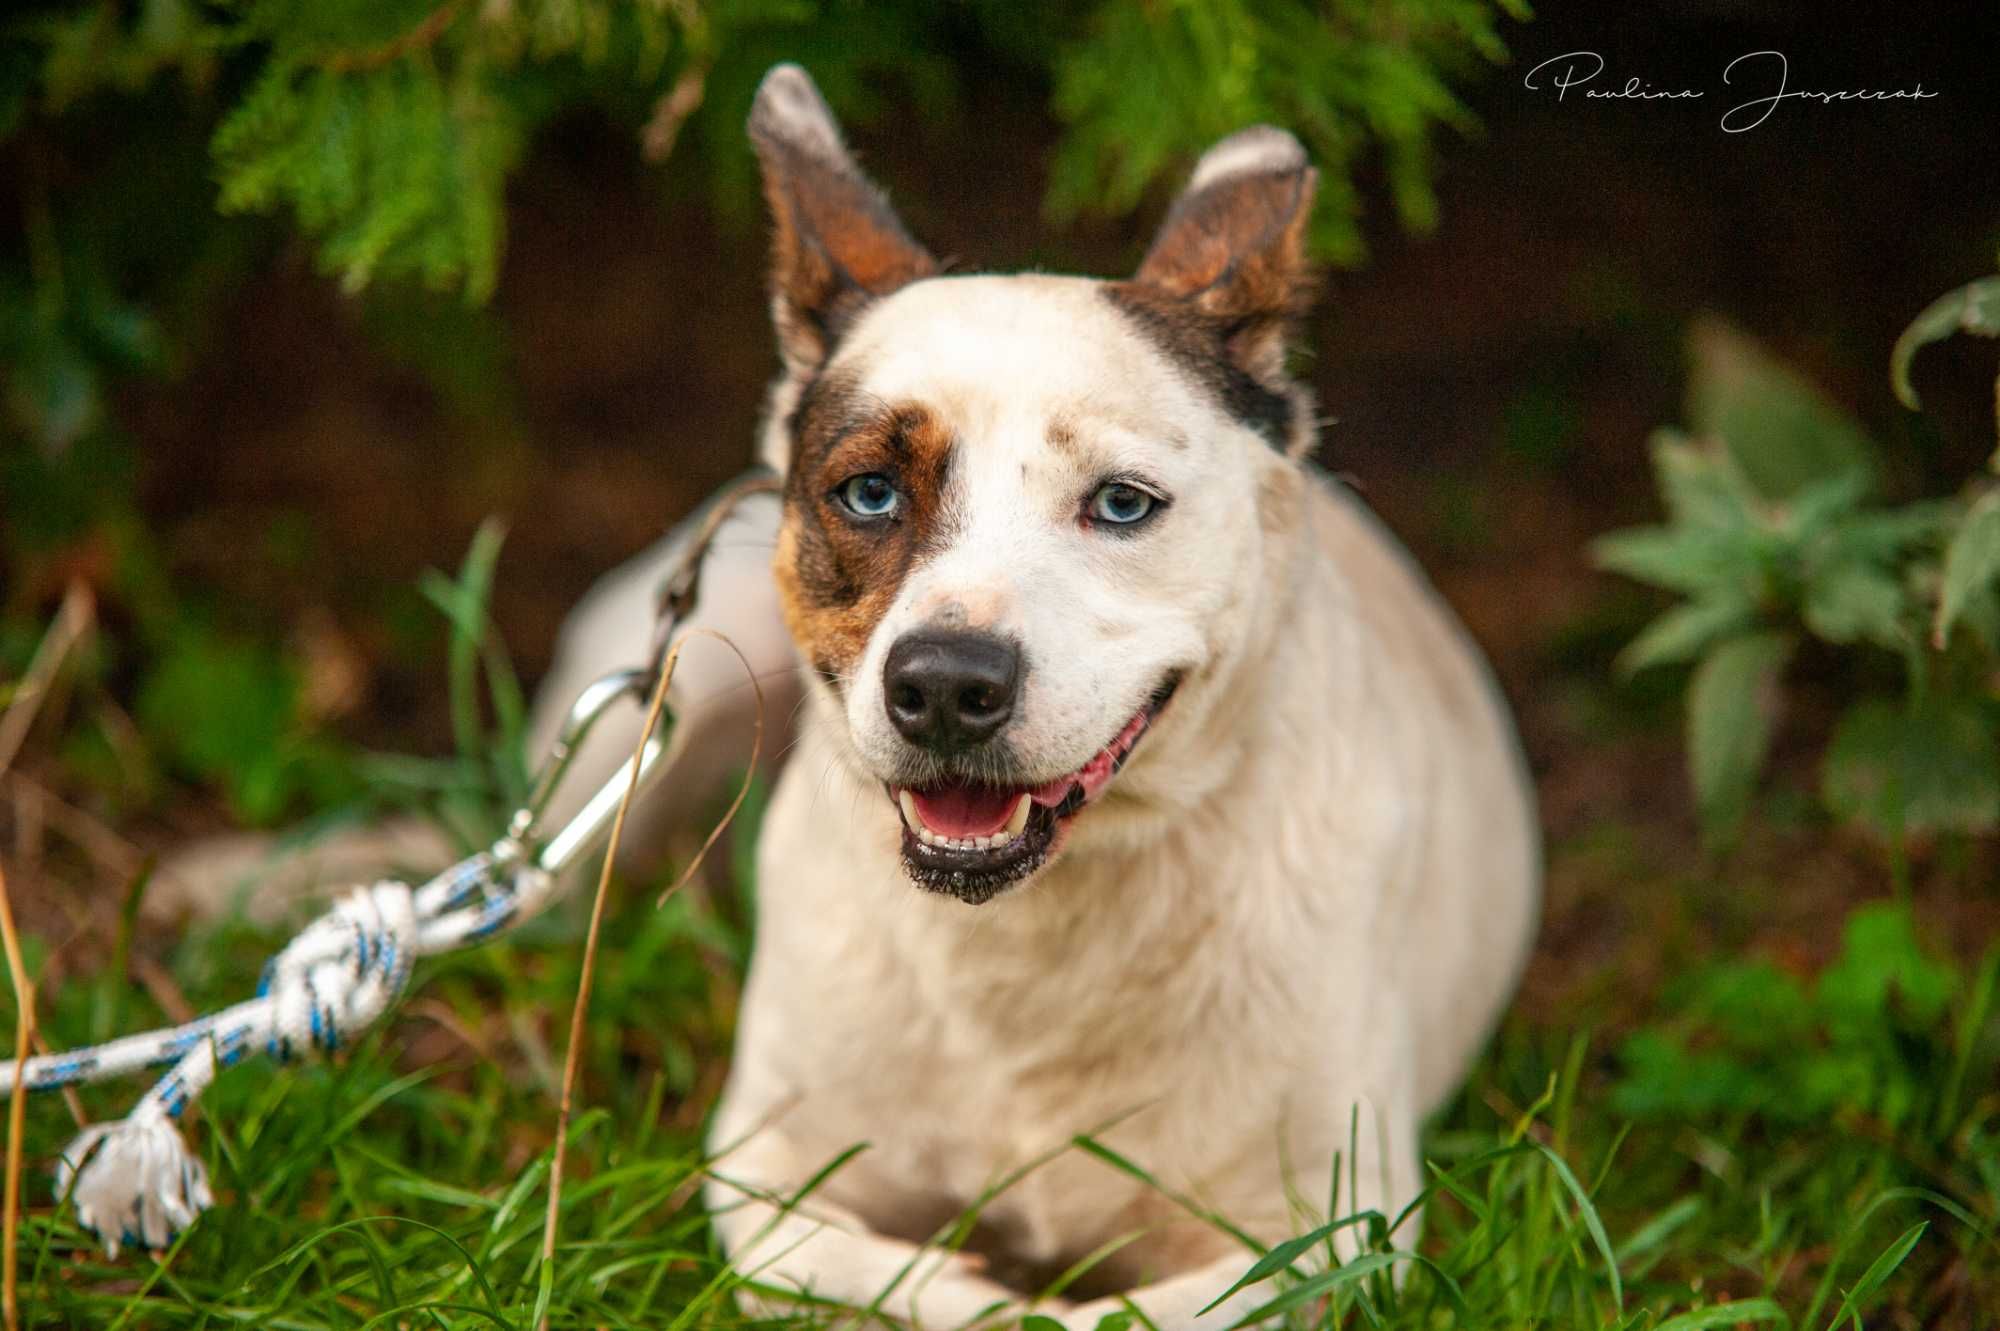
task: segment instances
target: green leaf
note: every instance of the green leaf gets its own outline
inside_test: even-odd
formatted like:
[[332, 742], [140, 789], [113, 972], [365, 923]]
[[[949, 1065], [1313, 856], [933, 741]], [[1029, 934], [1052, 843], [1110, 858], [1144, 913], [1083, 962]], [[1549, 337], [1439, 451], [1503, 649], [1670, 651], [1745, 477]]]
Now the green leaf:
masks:
[[1730, 454], [1713, 439], [1697, 443], [1678, 431], [1662, 430], [1655, 433], [1650, 447], [1656, 482], [1671, 519], [1678, 526], [1695, 526], [1726, 529], [1745, 529], [1756, 523], [1758, 494]]
[[1718, 1305], [1678, 1315], [1658, 1324], [1652, 1331], [1707, 1331], [1711, 1328], [1734, 1327], [1747, 1323], [1784, 1322], [1789, 1320], [1783, 1309], [1773, 1300], [1759, 1297]]
[[1603, 1259], [1616, 1306], [1623, 1312], [1623, 1288], [1615, 1251], [1593, 1201], [1566, 1161], [1555, 1151], [1541, 1142], [1534, 1142], [1535, 1149], [1545, 1158], [1575, 1201], [1586, 1228]]
[[1805, 991], [1796, 978], [1767, 960], [1753, 958], [1719, 963], [1696, 977], [1689, 1003], [1690, 1012], [1711, 1023], [1731, 1044], [1758, 1052], [1774, 1052], [1810, 1037], [1813, 1015]]
[[1960, 528], [1946, 549], [1939, 602], [1933, 629], [1933, 646], [1942, 651], [1948, 641], [1952, 626], [1964, 612], [1969, 601], [2000, 579], [2000, 488], [1989, 489], [1969, 509]]
[[1718, 437], [1756, 490], [1767, 500], [1786, 500], [1814, 482], [1852, 471], [1871, 481], [1876, 471], [1876, 450], [1856, 421], [1833, 405], [1810, 384], [1733, 327], [1716, 320], [1697, 321], [1688, 338], [1692, 365], [1687, 413], [1696, 433]]
[[1435, 214], [1429, 167], [1430, 144], [1440, 129], [1465, 128], [1471, 120], [1446, 76], [1477, 59], [1504, 59], [1497, 23], [1500, 6], [1460, 3], [1316, 6], [1253, 0], [1222, 0], [1201, 4], [1109, 0], [1090, 6], [1082, 39], [1061, 41], [1054, 60], [1053, 110], [1068, 128], [1051, 164], [1046, 209], [1059, 220], [1097, 209], [1121, 213], [1139, 204], [1164, 177], [1179, 175], [1209, 144], [1249, 124], [1276, 123], [1299, 135], [1322, 174], [1313, 242], [1317, 252], [1337, 262], [1354, 263], [1364, 251], [1357, 215], [1364, 200], [1351, 177], [1364, 152], [1381, 163], [1393, 201], [1406, 225], [1424, 228]]
[[1869, 486], [1867, 475], [1860, 470], [1847, 470], [1808, 483], [1787, 499], [1780, 516], [1781, 525], [1796, 539], [1805, 540], [1851, 516], [1868, 496]]
[[349, 71], [272, 60], [262, 79], [217, 129], [211, 144], [220, 184], [218, 207], [225, 212], [268, 212], [289, 204], [305, 229], [320, 236], [320, 259], [351, 291], [365, 287], [377, 274], [416, 277], [432, 287], [461, 286], [470, 300], [484, 300], [496, 281], [502, 238], [502, 186], [524, 138], [517, 112], [486, 84], [481, 65], [465, 59], [449, 72], [413, 55], [377, 68]]
[[1830, 811], [1893, 842], [1907, 832], [1961, 831], [1980, 834], [2000, 824], [2000, 738], [1996, 738], [1990, 706], [1977, 698], [1933, 697], [1911, 708], [1879, 699], [1856, 704], [1842, 719], [1826, 753], [1822, 773], [1822, 795]]
[[1855, 909], [1845, 925], [1842, 953], [1819, 977], [1816, 994], [1836, 1037], [1853, 1040], [1885, 1027], [1888, 1003], [1894, 994], [1917, 1027], [1930, 1027], [1943, 1019], [1959, 983], [1957, 971], [1923, 947], [1908, 908], [1897, 904], [1879, 903]]
[[1832, 1331], [1852, 1315], [1859, 1326], [1859, 1311], [1865, 1302], [1905, 1260], [1928, 1229], [1929, 1221], [1922, 1221], [1906, 1231], [1873, 1262], [1853, 1288], [1847, 1294], [1827, 1330]]
[[1669, 1237], [1702, 1214], [1704, 1201], [1698, 1196], [1687, 1196], [1671, 1204], [1627, 1238], [1622, 1247], [1623, 1261], [1628, 1264], [1664, 1246]]
[[1898, 339], [1891, 353], [1891, 381], [1898, 399], [1910, 410], [1919, 410], [1920, 403], [1908, 373], [1916, 353], [1925, 346], [1963, 332], [1988, 337], [2000, 336], [2000, 276], [1977, 280], [1940, 297], [1916, 317]]
[[1911, 635], [1905, 631], [1902, 618], [1908, 600], [1901, 583], [1884, 569], [1859, 561], [1845, 560], [1811, 574], [1807, 583], [1802, 610], [1807, 627], [1822, 640], [1839, 644], [1866, 641], [1894, 649], [1902, 646]]
[[1364, 1216], [1350, 1216], [1318, 1227], [1310, 1231], [1280, 1242], [1261, 1257], [1234, 1283], [1201, 1309], [1198, 1315], [1203, 1315], [1247, 1286], [1263, 1281], [1288, 1268], [1302, 1256], [1334, 1233], [1362, 1221]]
[[1766, 756], [1778, 706], [1777, 681], [1794, 647], [1788, 635], [1763, 631], [1731, 639], [1711, 650], [1693, 675], [1688, 698], [1688, 742], [1692, 777], [1705, 838], [1713, 845], [1725, 845], [1738, 830]]
[[1697, 657], [1713, 642], [1750, 626], [1755, 610], [1745, 598], [1726, 595], [1694, 601], [1670, 609], [1647, 626], [1619, 655], [1616, 668], [1628, 675], [1656, 666], [1681, 663]]
[[136, 712], [145, 731], [183, 772], [225, 784], [239, 815], [252, 822], [267, 822], [281, 814], [293, 790], [289, 745], [297, 726], [298, 685], [295, 673], [275, 653], [250, 642], [227, 639], [191, 624], [181, 628], [140, 688]]
[[1412, 1255], [1407, 1253], [1369, 1253], [1357, 1257], [1335, 1268], [1307, 1278], [1266, 1303], [1254, 1309], [1232, 1324], [1228, 1331], [1261, 1324], [1287, 1310], [1303, 1305], [1403, 1260], [1410, 1260]]
[[1745, 592], [1760, 582], [1764, 570], [1759, 550], [1746, 531], [1733, 540], [1703, 528], [1655, 526], [1610, 532], [1592, 543], [1592, 558], [1599, 567], [1647, 584], [1699, 597]]
[[1037, 1314], [1029, 1314], [1021, 1319], [1020, 1325], [1021, 1331], [1066, 1331], [1062, 1323], [1045, 1315]]
[[1876, 562], [1890, 561], [1910, 547], [1931, 541], [1949, 528], [1955, 516], [1954, 505], [1941, 501], [1921, 501], [1894, 508], [1843, 514], [1824, 534], [1830, 558], [1850, 558]]

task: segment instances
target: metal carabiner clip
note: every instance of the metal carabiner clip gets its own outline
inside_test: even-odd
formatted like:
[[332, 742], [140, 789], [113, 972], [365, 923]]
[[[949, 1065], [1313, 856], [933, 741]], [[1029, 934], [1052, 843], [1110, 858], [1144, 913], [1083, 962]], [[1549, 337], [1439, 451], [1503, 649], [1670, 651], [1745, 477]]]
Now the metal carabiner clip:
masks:
[[[606, 833], [632, 778], [629, 764], [623, 763], [567, 823], [550, 833], [540, 826], [541, 819], [569, 771], [577, 751], [602, 716], [614, 705], [628, 696], [643, 704], [657, 672], [642, 668], [628, 668], [609, 673], [588, 685], [574, 702], [534, 784], [529, 800], [516, 814], [508, 829], [507, 839], [531, 854], [536, 865], [551, 875], [559, 875], [593, 850]], [[661, 722], [640, 755], [638, 780], [642, 788], [649, 783], [665, 753], [672, 728], [672, 714], [663, 712]]]
[[[777, 492], [780, 483], [774, 473], [756, 472], [739, 479], [715, 498], [692, 539], [661, 583], [650, 665], [612, 671], [587, 686], [572, 705], [525, 803], [510, 824], [505, 842], [555, 877], [596, 848], [609, 829], [632, 778], [630, 763], [623, 763], [566, 825], [546, 835], [539, 824], [580, 747], [601, 716], [613, 705], [628, 696], [643, 706], [664, 668], [674, 632], [695, 609], [702, 567], [717, 533], [742, 500], [754, 494]], [[639, 756], [638, 784], [642, 791], [657, 774], [670, 742], [674, 719], [669, 707]]]

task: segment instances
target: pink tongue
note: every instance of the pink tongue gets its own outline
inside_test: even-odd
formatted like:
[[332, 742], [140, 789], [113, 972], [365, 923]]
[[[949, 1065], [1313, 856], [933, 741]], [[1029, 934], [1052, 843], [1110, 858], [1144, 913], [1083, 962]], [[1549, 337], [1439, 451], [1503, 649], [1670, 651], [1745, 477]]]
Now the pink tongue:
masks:
[[989, 836], [1005, 828], [1022, 791], [960, 785], [910, 792], [922, 822], [934, 833], [956, 838]]

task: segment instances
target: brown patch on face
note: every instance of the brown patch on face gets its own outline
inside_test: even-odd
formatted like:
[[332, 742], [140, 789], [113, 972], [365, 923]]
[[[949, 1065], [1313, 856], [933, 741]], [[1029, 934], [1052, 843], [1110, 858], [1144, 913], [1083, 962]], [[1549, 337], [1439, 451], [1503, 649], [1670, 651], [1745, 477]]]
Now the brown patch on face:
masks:
[[1075, 457], [1080, 447], [1080, 443], [1076, 432], [1068, 422], [1059, 418], [1050, 422], [1046, 431], [1046, 440], [1052, 451], [1065, 457]]
[[[784, 516], [773, 566], [789, 631], [813, 668], [840, 688], [851, 674], [911, 570], [941, 546], [950, 523], [945, 496], [952, 450], [952, 435], [932, 410], [917, 404], [884, 404], [858, 392], [850, 379], [835, 372], [810, 385], [792, 419], [793, 459], [786, 478]], [[871, 472], [888, 476], [900, 495], [897, 511], [883, 518], [859, 519], [840, 502], [839, 491], [846, 481]]]

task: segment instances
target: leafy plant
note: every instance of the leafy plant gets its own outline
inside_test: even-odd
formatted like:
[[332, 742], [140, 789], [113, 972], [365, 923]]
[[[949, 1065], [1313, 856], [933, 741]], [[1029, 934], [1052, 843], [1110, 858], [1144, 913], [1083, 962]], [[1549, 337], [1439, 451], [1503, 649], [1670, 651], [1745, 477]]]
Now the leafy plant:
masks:
[[[1979, 279], [1944, 295], [1918, 315], [1900, 337], [1893, 350], [1891, 360], [1892, 383], [1899, 399], [1911, 410], [1919, 410], [1920, 402], [1909, 374], [1915, 355], [1925, 346], [1963, 332], [1990, 338], [2000, 338], [2000, 276]], [[1995, 403], [1996, 432], [2000, 432], [2000, 378], [1996, 379]], [[2000, 472], [2000, 451], [1996, 451], [1991, 466]]]
[[[1329, 254], [1359, 255], [1352, 170], [1367, 145], [1381, 146], [1402, 216], [1420, 224], [1432, 215], [1428, 146], [1436, 128], [1468, 123], [1447, 82], [1478, 58], [1501, 59], [1498, 16], [1527, 17], [1520, 0], [1394, 0], [1387, 4], [1238, 0], [1220, 6], [1104, 0], [1089, 10], [977, 3], [949, 16], [930, 6], [719, 0], [697, 5], [607, 0], [524, 0], [476, 6], [457, 0], [236, 0], [221, 4], [160, 0], [136, 7], [104, 1], [32, 10], [8, 25], [19, 54], [5, 66], [14, 121], [66, 112], [103, 93], [132, 93], [173, 72], [220, 111], [210, 148], [223, 212], [290, 210], [317, 241], [322, 262], [351, 288], [390, 274], [463, 289], [476, 302], [492, 292], [502, 247], [505, 181], [534, 132], [564, 110], [593, 103], [644, 126], [642, 142], [657, 159], [690, 129], [702, 140], [728, 134], [734, 159], [748, 93], [765, 66], [787, 55], [809, 62], [836, 101], [867, 112], [880, 79], [894, 72], [936, 109], [949, 110], [955, 79], [936, 51], [969, 29], [985, 57], [1028, 63], [1055, 87], [1055, 106], [1071, 130], [1060, 151], [1049, 201], [1056, 211], [1127, 210], [1213, 138], [1259, 119], [1279, 119], [1306, 137], [1327, 170], [1332, 201], [1321, 235]], [[740, 186], [744, 167], [733, 160], [719, 177]]]
[[1893, 1128], [1917, 1121], [1956, 1123], [1965, 1069], [1953, 1069], [1961, 1054], [1969, 1060], [1991, 999], [1964, 1006], [1962, 1039], [1948, 1018], [1967, 981], [1949, 959], [1921, 945], [1910, 913], [1900, 905], [1878, 904], [1857, 909], [1846, 921], [1842, 951], [1832, 965], [1811, 981], [1760, 958], [1716, 963], [1681, 980], [1667, 1000], [1675, 1016], [1628, 1036], [1620, 1052], [1623, 1076], [1613, 1094], [1613, 1108], [1633, 1116], [1715, 1122], [1736, 1115], [1753, 1115], [1782, 1128], [1825, 1120], [1843, 1112], [1873, 1115]]
[[1496, 18], [1527, 19], [1524, 0], [1403, 0], [1399, 4], [1341, 3], [1302, 6], [1293, 0], [1183, 1], [1164, 5], [1113, 3], [1098, 5], [1086, 35], [1065, 48], [1055, 65], [1055, 109], [1071, 127], [1054, 161], [1047, 206], [1057, 218], [1097, 209], [1127, 210], [1199, 145], [1256, 122], [1275, 123], [1295, 131], [1311, 146], [1325, 181], [1315, 236], [1325, 254], [1350, 263], [1363, 252], [1354, 221], [1361, 207], [1352, 172], [1366, 147], [1379, 144], [1396, 208], [1406, 225], [1425, 229], [1435, 221], [1436, 204], [1430, 181], [1431, 143], [1436, 126], [1468, 127], [1471, 117], [1448, 83], [1477, 59], [1504, 59]]
[[1740, 829], [1771, 746], [1787, 668], [1809, 639], [1842, 654], [1897, 662], [1902, 686], [1893, 696], [1865, 686], [1838, 721], [1821, 763], [1821, 796], [1829, 811], [1899, 847], [1909, 835], [1942, 832], [1983, 833], [2000, 826], [2000, 586], [2000, 484], [1977, 477], [1956, 498], [1887, 505], [1880, 499], [1878, 452], [1859, 424], [1739, 335], [1718, 325], [1701, 325], [1694, 334], [1688, 432], [1662, 430], [1651, 445], [1667, 523], [1605, 535], [1593, 548], [1600, 566], [1684, 597], [1630, 642], [1619, 661], [1626, 672], [1692, 663], [1687, 712], [1690, 767], [1704, 832], [1712, 845], [1727, 845]]
[[247, 638], [224, 635], [191, 618], [174, 624], [170, 642], [147, 674], [138, 697], [136, 718], [148, 740], [181, 775], [217, 784], [226, 795], [233, 816], [246, 823], [265, 825], [295, 812], [301, 798], [321, 809], [353, 797], [357, 788], [347, 757], [336, 743], [317, 731], [302, 712], [300, 680], [293, 663], [269, 646]]

